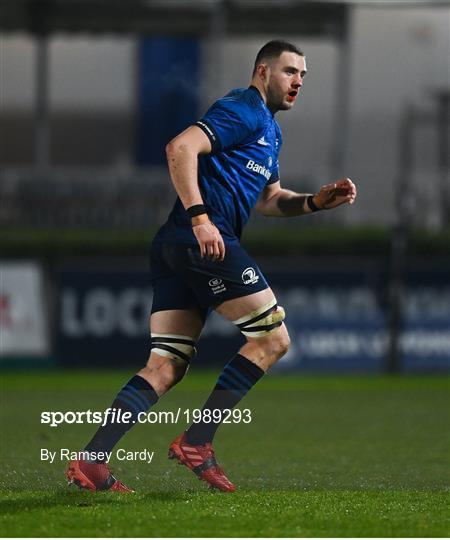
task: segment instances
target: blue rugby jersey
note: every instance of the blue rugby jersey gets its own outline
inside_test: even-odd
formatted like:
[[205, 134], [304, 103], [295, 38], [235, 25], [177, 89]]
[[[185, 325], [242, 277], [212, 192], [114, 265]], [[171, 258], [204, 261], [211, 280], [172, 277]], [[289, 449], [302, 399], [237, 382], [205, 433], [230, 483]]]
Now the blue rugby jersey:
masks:
[[[264, 187], [279, 180], [278, 165], [278, 157], [282, 142], [281, 131], [257, 89], [252, 86], [246, 89], [236, 89], [214, 103], [203, 117], [196, 124], [208, 136], [213, 150], [210, 154], [198, 156], [198, 177], [201, 194], [211, 219], [220, 231], [226, 243], [238, 242], [244, 226], [249, 219], [250, 213]], [[178, 197], [166, 223], [158, 235], [161, 239], [178, 242], [195, 242], [190, 220]]]

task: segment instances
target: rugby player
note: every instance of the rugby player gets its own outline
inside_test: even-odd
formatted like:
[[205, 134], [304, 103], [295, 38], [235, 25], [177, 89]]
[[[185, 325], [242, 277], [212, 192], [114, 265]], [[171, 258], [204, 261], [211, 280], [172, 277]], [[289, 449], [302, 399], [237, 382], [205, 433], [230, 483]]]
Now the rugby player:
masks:
[[[236, 489], [216, 461], [212, 442], [220, 421], [208, 423], [208, 411], [222, 411], [235, 407], [257, 382], [289, 349], [289, 336], [283, 321], [285, 314], [256, 263], [240, 245], [240, 236], [253, 207], [266, 216], [296, 216], [326, 210], [355, 201], [356, 189], [351, 179], [343, 178], [324, 186], [316, 194], [298, 193], [281, 188], [278, 166], [278, 157], [282, 143], [281, 131], [273, 116], [279, 111], [292, 109], [298, 97], [307, 71], [304, 54], [294, 44], [277, 40], [265, 44], [256, 57], [251, 84], [248, 88], [234, 90], [214, 103], [201, 119], [169, 142], [166, 149], [170, 175], [178, 196], [171, 214], [154, 239], [151, 252], [151, 266], [154, 295], [150, 320], [151, 338], [151, 353], [147, 364], [120, 390], [111, 407], [130, 412], [132, 420], [157, 402], [160, 397], [181, 380], [196, 352], [196, 344], [208, 314], [213, 309], [237, 326], [246, 338], [246, 343], [225, 366], [203, 408], [206, 420], [192, 425], [170, 444], [169, 456], [187, 467], [213, 488], [230, 492]], [[94, 459], [78, 459], [69, 464], [67, 479], [89, 490], [131, 491], [112, 476], [106, 464]], [[97, 431], [84, 450], [90, 453], [109, 452], [132, 425], [111, 421]]]

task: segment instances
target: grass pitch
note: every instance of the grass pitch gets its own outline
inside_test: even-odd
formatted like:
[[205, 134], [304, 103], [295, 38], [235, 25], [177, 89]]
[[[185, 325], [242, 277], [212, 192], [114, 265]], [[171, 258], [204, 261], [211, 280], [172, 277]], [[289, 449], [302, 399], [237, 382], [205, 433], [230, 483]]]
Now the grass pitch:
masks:
[[[225, 425], [220, 428], [215, 444], [218, 459], [239, 489], [235, 494], [212, 493], [187, 470], [166, 459], [169, 442], [187, 426], [181, 416], [177, 425], [138, 425], [117, 445], [128, 450], [148, 449], [155, 452], [152, 463], [112, 461], [111, 465], [119, 478], [137, 490], [137, 494], [89, 493], [66, 488], [63, 475], [65, 464], [59, 460], [52, 464], [40, 461], [40, 448], [79, 450], [96, 429], [91, 425], [66, 425], [55, 428], [40, 424], [41, 411], [104, 410], [131, 373], [119, 372], [1, 373], [1, 433], [0, 528], [4, 536], [155, 536], [159, 537], [196, 536], [321, 536], [448, 536], [450, 532], [449, 460], [450, 452], [450, 385], [447, 377], [319, 377], [280, 375], [266, 377], [244, 400], [239, 408], [251, 408], [253, 418], [251, 424]], [[164, 411], [201, 407], [217, 376], [193, 371], [153, 409]]]

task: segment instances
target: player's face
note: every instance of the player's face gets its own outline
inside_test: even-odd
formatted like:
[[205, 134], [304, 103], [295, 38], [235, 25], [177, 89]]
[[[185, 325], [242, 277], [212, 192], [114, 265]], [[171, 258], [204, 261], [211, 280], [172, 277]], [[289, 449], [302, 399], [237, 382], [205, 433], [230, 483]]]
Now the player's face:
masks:
[[303, 79], [306, 73], [306, 63], [305, 58], [294, 53], [290, 52], [283, 52], [280, 57], [268, 66], [267, 73], [266, 86], [267, 104], [269, 109], [273, 112], [280, 110], [288, 110], [292, 108], [297, 98], [300, 89], [303, 83]]

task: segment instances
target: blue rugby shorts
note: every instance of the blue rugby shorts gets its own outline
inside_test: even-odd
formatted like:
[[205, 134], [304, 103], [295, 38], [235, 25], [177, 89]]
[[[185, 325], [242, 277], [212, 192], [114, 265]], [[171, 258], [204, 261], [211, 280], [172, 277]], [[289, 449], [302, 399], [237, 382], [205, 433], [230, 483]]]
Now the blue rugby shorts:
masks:
[[204, 321], [210, 311], [225, 301], [246, 296], [268, 288], [267, 281], [255, 262], [239, 244], [226, 244], [225, 249], [225, 257], [223, 261], [213, 261], [205, 257], [201, 259], [199, 245], [178, 244], [158, 241], [153, 241], [150, 258], [151, 272], [151, 280], [154, 294], [153, 298], [152, 313], [165, 310], [186, 309], [198, 309]]

